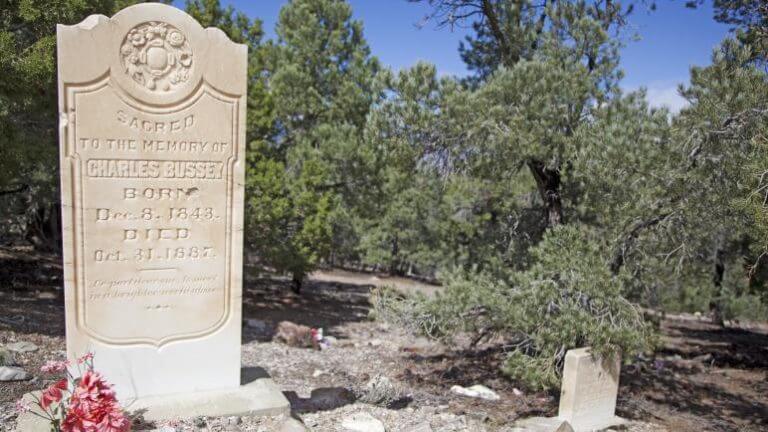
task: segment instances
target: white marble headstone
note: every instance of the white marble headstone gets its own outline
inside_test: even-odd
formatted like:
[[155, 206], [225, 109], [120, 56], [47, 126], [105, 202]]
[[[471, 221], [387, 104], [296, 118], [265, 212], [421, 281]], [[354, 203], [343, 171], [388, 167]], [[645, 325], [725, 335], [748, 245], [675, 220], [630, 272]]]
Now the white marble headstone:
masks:
[[87, 352], [95, 353], [95, 365], [115, 386], [120, 399], [238, 387], [240, 381], [241, 309], [247, 46], [234, 43], [218, 28], [205, 29], [181, 10], [162, 4], [144, 3], [124, 9], [111, 18], [95, 15], [74, 26], [57, 26], [59, 85], [60, 138], [67, 353], [73, 359]]
[[620, 367], [620, 359], [618, 355], [608, 361], [591, 355], [590, 348], [581, 348], [568, 351], [565, 358], [558, 418], [568, 421], [576, 432], [584, 431], [599, 430], [622, 422], [615, 415], [615, 411], [618, 391]]

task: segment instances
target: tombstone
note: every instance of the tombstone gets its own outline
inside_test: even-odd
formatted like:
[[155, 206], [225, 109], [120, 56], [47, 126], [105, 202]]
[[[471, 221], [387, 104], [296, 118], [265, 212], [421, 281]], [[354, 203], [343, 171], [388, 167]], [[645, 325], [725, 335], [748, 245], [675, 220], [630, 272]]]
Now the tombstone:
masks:
[[128, 7], [111, 18], [94, 14], [75, 26], [57, 26], [59, 86], [61, 174], [67, 353], [71, 359], [93, 351], [96, 367], [114, 386], [120, 400], [129, 410], [140, 409], [151, 417], [171, 417], [180, 415], [277, 414], [288, 412], [288, 402], [269, 380], [261, 379], [241, 387], [241, 308], [247, 57], [247, 46], [234, 43], [218, 28], [203, 29], [191, 16], [169, 5], [147, 3]]
[[620, 369], [620, 358], [618, 354], [608, 361], [592, 355], [590, 347], [570, 350], [566, 353], [562, 379], [559, 412], [557, 417], [534, 417], [517, 421], [512, 430], [523, 432], [587, 432], [596, 431], [623, 424], [625, 420], [615, 415]]
[[568, 422], [575, 431], [584, 431], [599, 430], [622, 423], [623, 420], [615, 416], [620, 370], [620, 357], [617, 355], [610, 359], [604, 359], [592, 355], [589, 348], [581, 348], [568, 351], [565, 358], [558, 418]]

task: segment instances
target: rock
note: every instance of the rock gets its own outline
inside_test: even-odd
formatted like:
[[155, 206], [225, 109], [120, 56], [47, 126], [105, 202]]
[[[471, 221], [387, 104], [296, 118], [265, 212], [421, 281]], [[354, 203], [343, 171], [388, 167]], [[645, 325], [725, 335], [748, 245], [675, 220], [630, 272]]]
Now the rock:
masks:
[[4, 366], [0, 368], [0, 381], [22, 381], [30, 379], [31, 375], [27, 373], [27, 372], [20, 368]]
[[409, 429], [409, 432], [433, 432], [433, 430], [429, 422], [425, 421], [415, 426], [411, 429]]
[[313, 378], [317, 378], [326, 373], [325, 371], [316, 369], [316, 370], [313, 371], [312, 376]]
[[360, 401], [365, 403], [387, 407], [401, 401], [407, 400], [408, 396], [404, 388], [399, 384], [391, 380], [387, 377], [379, 374], [370, 379], [363, 388], [360, 394]]
[[460, 386], [456, 385], [451, 388], [451, 392], [464, 396], [484, 399], [487, 400], [499, 400], [500, 396], [490, 389], [482, 385], [475, 385], [471, 387], [467, 388]]
[[246, 319], [246, 324], [247, 326], [256, 330], [262, 332], [269, 330], [269, 326], [266, 321], [255, 319]]
[[44, 292], [40, 292], [37, 294], [37, 298], [41, 300], [55, 300], [59, 297], [58, 296], [56, 292], [46, 291], [42, 291]]
[[525, 394], [522, 391], [516, 388], [513, 388], [513, 393], [514, 395], [520, 397], [518, 396], [522, 396]]
[[521, 420], [516, 422], [514, 430], [518, 430], [522, 432], [574, 432], [574, 430], [568, 421], [563, 420], [556, 417], [534, 417]]
[[273, 340], [282, 342], [290, 346], [299, 347], [313, 347], [314, 345], [313, 337], [311, 328], [288, 321], [283, 321], [278, 324]]
[[289, 417], [282, 421], [278, 430], [280, 432], [309, 432], [309, 430], [303, 423], [296, 419], [291, 417]]
[[310, 402], [313, 407], [318, 410], [328, 410], [337, 408], [349, 404], [354, 403], [356, 399], [355, 395], [348, 389], [341, 387], [328, 387], [326, 388], [318, 388], [311, 391], [310, 398]]
[[382, 422], [367, 413], [358, 413], [344, 418], [341, 425], [342, 429], [349, 432], [385, 432], [385, 428]]
[[0, 348], [0, 366], [12, 366], [16, 365], [15, 357], [13, 353], [9, 350], [5, 348]]
[[38, 346], [30, 342], [21, 341], [9, 344], [5, 347], [10, 351], [18, 353], [23, 353], [34, 352], [38, 350]]

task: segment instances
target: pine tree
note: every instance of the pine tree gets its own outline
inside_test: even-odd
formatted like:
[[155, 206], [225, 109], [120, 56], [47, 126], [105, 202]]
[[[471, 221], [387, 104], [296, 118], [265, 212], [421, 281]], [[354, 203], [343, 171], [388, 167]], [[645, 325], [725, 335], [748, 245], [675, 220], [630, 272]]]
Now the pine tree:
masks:
[[376, 77], [379, 67], [377, 60], [373, 58], [363, 36], [361, 23], [353, 20], [350, 6], [342, 0], [292, 0], [281, 11], [276, 30], [278, 41], [269, 46], [265, 73], [273, 122], [265, 121], [269, 131], [265, 139], [253, 148], [252, 174], [249, 178], [251, 225], [251, 244], [260, 251], [267, 264], [292, 274], [295, 289], [299, 290], [304, 276], [323, 260], [329, 260], [332, 252], [347, 253], [356, 247], [355, 221], [356, 209], [365, 203], [364, 194], [370, 188], [366, 171], [370, 161], [370, 154], [362, 141], [363, 127], [371, 106], [381, 95]]
[[58, 249], [60, 238], [58, 192], [58, 122], [56, 68], [56, 24], [75, 25], [91, 14], [112, 15], [121, 9], [139, 1], [133, 0], [65, 0], [53, 2], [42, 0], [1, 0], [0, 5], [0, 74], [4, 77], [0, 81], [0, 172], [0, 190], [2, 217], [6, 221], [2, 234], [22, 235], [37, 248], [52, 250]]
[[[501, 68], [511, 71], [521, 62], [542, 61], [547, 64], [545, 72], [553, 68], [571, 71], [584, 77], [586, 86], [580, 94], [573, 94], [576, 98], [562, 102], [566, 104], [563, 109], [568, 111], [554, 123], [540, 126], [557, 132], [563, 137], [555, 141], [544, 140], [528, 144], [531, 151], [519, 153], [510, 163], [512, 170], [527, 168], [536, 184], [539, 196], [544, 205], [542, 218], [546, 227], [550, 228], [565, 222], [563, 191], [561, 172], [568, 160], [565, 152], [568, 140], [587, 116], [590, 108], [601, 103], [615, 91], [620, 73], [618, 69], [617, 39], [610, 37], [620, 31], [626, 17], [632, 10], [631, 5], [625, 8], [620, 2], [557, 1], [503, 0], [422, 0], [433, 6], [432, 18], [441, 26], [471, 22], [476, 34], [467, 38], [468, 44], [461, 47], [462, 56], [472, 71], [476, 71], [474, 82], [491, 80], [494, 72]], [[546, 78], [526, 77], [540, 83]], [[513, 149], [514, 142], [506, 146]]]

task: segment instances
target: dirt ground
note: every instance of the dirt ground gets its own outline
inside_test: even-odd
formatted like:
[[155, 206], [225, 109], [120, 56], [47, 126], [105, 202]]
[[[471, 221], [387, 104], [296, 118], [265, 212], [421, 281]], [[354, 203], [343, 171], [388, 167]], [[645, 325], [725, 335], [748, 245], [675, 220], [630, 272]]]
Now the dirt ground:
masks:
[[[512, 430], [512, 423], [519, 418], [556, 415], [557, 393], [530, 392], [500, 374], [498, 366], [505, 354], [492, 346], [475, 353], [408, 335], [388, 325], [370, 321], [368, 296], [372, 286], [393, 285], [404, 291], [418, 290], [432, 296], [439, 288], [411, 280], [343, 271], [324, 271], [313, 274], [300, 295], [292, 294], [288, 280], [261, 276], [256, 269], [247, 268], [244, 289], [243, 368], [264, 368], [290, 399], [294, 416], [314, 431], [337, 431], [343, 417], [364, 411], [383, 422], [389, 431], [481, 431]], [[768, 431], [768, 326], [720, 329], [699, 317], [681, 316], [662, 320], [662, 347], [654, 358], [638, 358], [622, 368], [617, 414], [633, 421], [624, 431]], [[46, 359], [63, 357], [65, 348], [61, 267], [58, 258], [17, 249], [0, 249], [0, 345], [23, 340], [40, 346], [38, 351], [17, 356], [17, 363], [36, 378], [22, 382], [0, 382], [0, 431], [14, 430], [13, 402], [26, 392], [42, 388], [48, 383], [37, 371]], [[291, 347], [271, 340], [277, 323], [284, 320], [322, 329], [334, 339], [330, 347], [321, 351]], [[166, 424], [181, 430], [275, 430], [281, 419], [243, 419], [187, 419]], [[365, 394], [366, 383], [384, 377], [399, 389], [400, 398], [385, 404], [356, 399]], [[481, 383], [501, 395], [499, 402], [461, 397], [448, 391], [452, 385], [468, 386]], [[137, 429], [163, 426], [138, 423]]]

